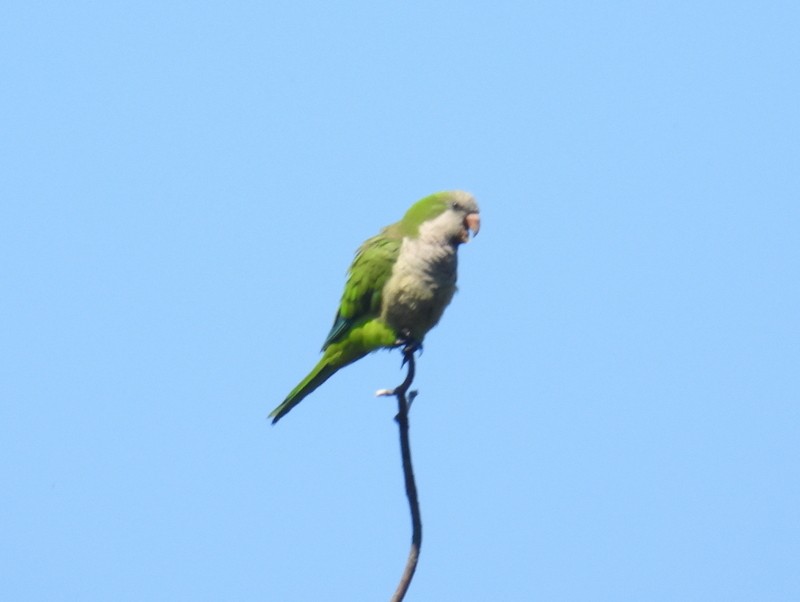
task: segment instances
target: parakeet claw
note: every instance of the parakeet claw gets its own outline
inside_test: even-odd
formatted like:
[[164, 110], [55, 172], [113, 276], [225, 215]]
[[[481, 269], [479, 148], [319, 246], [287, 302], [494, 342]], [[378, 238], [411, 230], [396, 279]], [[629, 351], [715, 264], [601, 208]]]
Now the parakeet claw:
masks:
[[404, 339], [398, 346], [403, 346], [403, 359], [401, 365], [401, 369], [405, 366], [408, 361], [409, 356], [419, 351], [421, 356], [423, 350], [423, 346], [421, 342], [413, 339]]

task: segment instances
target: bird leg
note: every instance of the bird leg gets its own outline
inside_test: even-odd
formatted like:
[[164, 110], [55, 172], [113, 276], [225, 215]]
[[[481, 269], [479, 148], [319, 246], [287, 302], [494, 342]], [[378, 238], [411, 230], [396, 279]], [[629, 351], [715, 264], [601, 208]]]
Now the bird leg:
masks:
[[[397, 341], [391, 348], [402, 348], [403, 358], [401, 365], [401, 369], [407, 365], [409, 366], [408, 374], [403, 383], [394, 389], [383, 389], [376, 391], [375, 396], [388, 396], [405, 395], [409, 388], [415, 373], [415, 368], [414, 355], [417, 350], [422, 351], [422, 342], [412, 338], [408, 330], [404, 330], [400, 334]], [[409, 408], [414, 398], [418, 393], [412, 390], [409, 394], [410, 401], [407, 406]]]

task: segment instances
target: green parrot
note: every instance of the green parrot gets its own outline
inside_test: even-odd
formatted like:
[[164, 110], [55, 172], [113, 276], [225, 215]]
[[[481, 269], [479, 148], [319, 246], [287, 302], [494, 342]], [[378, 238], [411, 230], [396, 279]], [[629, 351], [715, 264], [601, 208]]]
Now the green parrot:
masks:
[[323, 356], [311, 371], [269, 415], [275, 423], [341, 368], [381, 348], [392, 348], [404, 344], [421, 345], [426, 333], [437, 324], [456, 291], [457, 251], [460, 244], [468, 242], [470, 230], [476, 236], [480, 227], [479, 209], [473, 195], [462, 191], [446, 191], [430, 195], [413, 204], [401, 220], [385, 228], [377, 235], [367, 240], [358, 250], [348, 272], [348, 277], [333, 325], [322, 347]]

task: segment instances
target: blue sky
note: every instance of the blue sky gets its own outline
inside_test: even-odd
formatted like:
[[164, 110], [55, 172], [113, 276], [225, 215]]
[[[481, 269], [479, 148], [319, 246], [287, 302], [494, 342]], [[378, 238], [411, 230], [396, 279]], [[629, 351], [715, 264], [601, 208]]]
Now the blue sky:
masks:
[[800, 408], [800, 109], [800, 9], [795, 2], [282, 2], [174, 3], [11, 2], [0, 20], [0, 257], [0, 598], [7, 600], [388, 600], [401, 571], [410, 538], [392, 401], [371, 396], [402, 379], [399, 353], [378, 353], [340, 372], [274, 428], [265, 416], [315, 364], [356, 246], [425, 194], [452, 187], [473, 191], [482, 205], [482, 234], [460, 252], [459, 292], [419, 360], [410, 432], [425, 529], [421, 560], [408, 600], [788, 601], [800, 599]]

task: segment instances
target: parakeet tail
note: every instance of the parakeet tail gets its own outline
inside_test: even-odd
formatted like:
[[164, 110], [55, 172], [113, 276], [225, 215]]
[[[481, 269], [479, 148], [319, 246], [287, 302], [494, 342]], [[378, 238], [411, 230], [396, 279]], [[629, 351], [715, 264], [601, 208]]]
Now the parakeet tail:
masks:
[[274, 424], [284, 416], [307, 396], [319, 387], [337, 371], [343, 366], [331, 366], [328, 358], [324, 357], [314, 368], [288, 395], [284, 401], [269, 414], [269, 418], [273, 418], [272, 424]]

